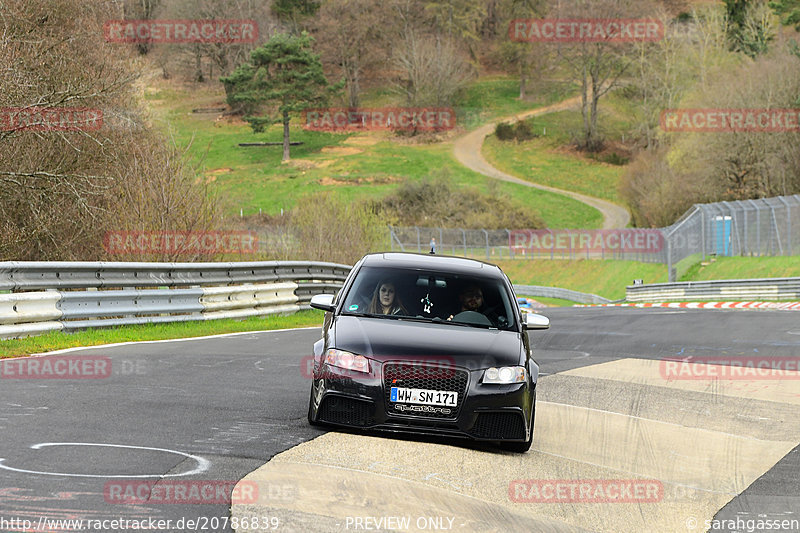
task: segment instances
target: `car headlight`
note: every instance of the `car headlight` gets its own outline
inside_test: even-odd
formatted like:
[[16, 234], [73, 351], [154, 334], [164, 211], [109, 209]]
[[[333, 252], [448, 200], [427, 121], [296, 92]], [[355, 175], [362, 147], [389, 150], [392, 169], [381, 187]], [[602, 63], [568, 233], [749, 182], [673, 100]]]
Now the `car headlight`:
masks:
[[325, 363], [332, 366], [348, 370], [366, 373], [370, 372], [369, 360], [364, 356], [341, 350], [333, 349], [328, 349], [325, 355]]
[[525, 367], [519, 366], [515, 366], [511, 367], [492, 367], [485, 370], [483, 378], [483, 384], [509, 384], [522, 382], [526, 382], [526, 371]]

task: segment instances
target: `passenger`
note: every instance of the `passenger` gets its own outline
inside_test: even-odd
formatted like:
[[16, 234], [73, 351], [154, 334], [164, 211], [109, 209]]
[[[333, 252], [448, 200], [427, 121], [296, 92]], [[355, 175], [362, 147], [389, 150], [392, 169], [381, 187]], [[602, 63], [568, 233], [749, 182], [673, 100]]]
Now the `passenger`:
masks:
[[368, 309], [368, 314], [399, 315], [407, 315], [408, 313], [401, 301], [399, 295], [397, 295], [394, 283], [388, 280], [383, 280], [377, 284]]

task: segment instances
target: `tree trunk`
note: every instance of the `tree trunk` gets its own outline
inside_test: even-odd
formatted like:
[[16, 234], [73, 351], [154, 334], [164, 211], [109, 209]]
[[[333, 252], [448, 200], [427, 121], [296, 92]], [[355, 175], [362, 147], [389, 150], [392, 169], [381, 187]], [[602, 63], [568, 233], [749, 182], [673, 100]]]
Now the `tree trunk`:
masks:
[[289, 127], [290, 117], [288, 111], [283, 111], [283, 126], [284, 130], [283, 137], [283, 154], [282, 161], [288, 161], [290, 158], [290, 138]]
[[582, 74], [581, 103], [581, 111], [584, 124], [584, 145], [579, 148], [586, 149], [590, 140], [590, 119], [588, 115], [589, 112], [588, 107], [588, 89], [587, 68], [584, 63]]
[[348, 67], [348, 73], [347, 77], [349, 78], [348, 89], [348, 94], [349, 106], [352, 108], [358, 108], [360, 103], [360, 96], [359, 73], [357, 68], [352, 65]]
[[199, 48], [200, 47], [196, 47], [194, 51], [195, 59], [195, 81], [200, 83], [204, 82], [204, 77], [202, 69], [202, 54]]
[[594, 72], [591, 79], [592, 83], [591, 110], [591, 118], [589, 134], [590, 140], [588, 150], [594, 152], [599, 151], [600, 147], [597, 132], [597, 114], [599, 99], [600, 97], [598, 83]]

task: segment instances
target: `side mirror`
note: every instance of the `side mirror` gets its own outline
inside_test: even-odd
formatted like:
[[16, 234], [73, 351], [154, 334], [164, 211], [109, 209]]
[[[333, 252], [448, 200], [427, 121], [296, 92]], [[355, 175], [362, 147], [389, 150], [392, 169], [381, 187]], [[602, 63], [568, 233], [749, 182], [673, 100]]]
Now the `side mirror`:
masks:
[[548, 329], [550, 325], [550, 322], [548, 317], [538, 314], [528, 312], [525, 316], [525, 321], [523, 324], [523, 328], [528, 330], [537, 329]]
[[335, 309], [333, 302], [335, 296], [330, 294], [320, 294], [312, 296], [312, 297], [309, 305], [313, 308], [322, 310], [328, 312], [333, 312]]

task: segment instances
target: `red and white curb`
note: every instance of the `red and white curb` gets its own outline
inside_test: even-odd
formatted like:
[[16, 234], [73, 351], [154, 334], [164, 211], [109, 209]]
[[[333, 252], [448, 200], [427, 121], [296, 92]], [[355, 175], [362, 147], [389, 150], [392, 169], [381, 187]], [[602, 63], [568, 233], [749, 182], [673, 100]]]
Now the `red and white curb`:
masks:
[[760, 309], [783, 310], [800, 310], [800, 302], [769, 302], [750, 301], [746, 302], [672, 302], [650, 303], [624, 303], [602, 304], [582, 304], [576, 305], [573, 307], [615, 307], [662, 308], [712, 309]]

